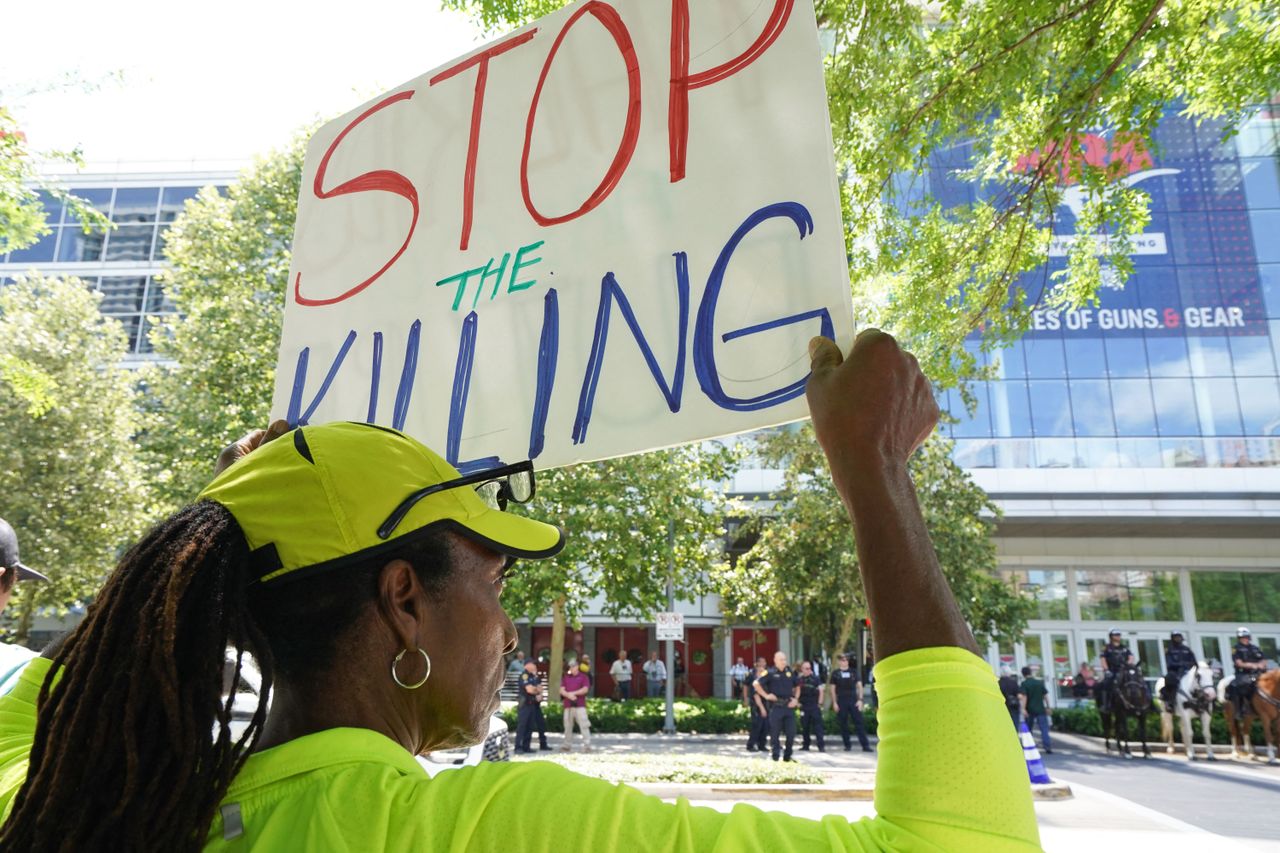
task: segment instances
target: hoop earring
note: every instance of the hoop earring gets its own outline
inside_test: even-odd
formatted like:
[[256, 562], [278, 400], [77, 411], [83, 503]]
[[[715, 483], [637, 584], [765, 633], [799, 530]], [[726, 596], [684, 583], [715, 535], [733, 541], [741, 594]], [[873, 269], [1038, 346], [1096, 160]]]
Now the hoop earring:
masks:
[[397, 671], [397, 665], [405, 655], [408, 650], [402, 650], [394, 659], [391, 666], [391, 671], [392, 677], [396, 684], [406, 690], [414, 690], [420, 688], [428, 679], [431, 673], [431, 660], [427, 652], [419, 647], [417, 650], [422, 656], [424, 660], [426, 668], [426, 672], [420, 680], [412, 684], [405, 684], [399, 677]]

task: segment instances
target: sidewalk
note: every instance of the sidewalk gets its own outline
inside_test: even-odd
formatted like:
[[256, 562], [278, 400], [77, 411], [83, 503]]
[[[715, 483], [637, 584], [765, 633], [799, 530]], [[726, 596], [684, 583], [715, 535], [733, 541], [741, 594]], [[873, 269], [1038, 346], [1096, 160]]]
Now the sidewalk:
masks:
[[[1212, 833], [1097, 788], [1072, 782], [1070, 799], [1036, 799], [1035, 808], [1044, 848], [1052, 853], [1089, 849], [1091, 853], [1132, 853], [1136, 850], [1157, 850], [1161, 853], [1280, 853], [1280, 841], [1235, 839]], [[757, 786], [642, 784], [634, 786], [669, 800], [681, 796], [694, 804], [728, 812], [739, 803], [814, 819], [833, 814], [852, 820], [875, 815], [871, 800], [877, 754], [861, 752], [855, 741], [852, 752], [845, 752], [838, 736], [828, 740], [826, 753], [795, 751], [796, 760], [828, 775], [831, 781], [827, 786]], [[745, 736], [737, 735], [592, 735], [593, 754], [636, 755], [712, 755], [770, 761], [769, 756], [745, 751]], [[1275, 768], [1221, 760], [1212, 764], [1197, 760], [1197, 769], [1236, 776], [1280, 772]], [[1101, 743], [1071, 735], [1062, 735], [1063, 745], [1072, 750], [1103, 752]], [[1184, 757], [1164, 756], [1162, 743], [1159, 752], [1163, 760], [1186, 762]], [[557, 751], [563, 738], [553, 734], [548, 739]], [[518, 756], [515, 760], [536, 760], [536, 756]]]

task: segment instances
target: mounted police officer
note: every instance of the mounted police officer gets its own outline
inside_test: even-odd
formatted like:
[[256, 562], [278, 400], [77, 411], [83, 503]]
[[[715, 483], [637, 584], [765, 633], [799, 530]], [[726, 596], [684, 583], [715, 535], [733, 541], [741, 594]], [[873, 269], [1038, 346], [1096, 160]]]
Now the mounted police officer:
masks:
[[1108, 642], [1101, 655], [1104, 674], [1101, 686], [1101, 710], [1110, 712], [1116, 686], [1116, 677], [1127, 666], [1135, 663], [1136, 659], [1123, 639], [1123, 633], [1118, 627], [1114, 627], [1109, 631]]
[[1171, 634], [1171, 642], [1165, 653], [1166, 673], [1161, 695], [1166, 710], [1171, 713], [1175, 710], [1175, 701], [1180, 682], [1187, 672], [1195, 669], [1197, 665], [1196, 655], [1184, 644], [1184, 636], [1181, 630], [1174, 630]]
[[536, 660], [526, 657], [524, 669], [518, 680], [518, 693], [520, 697], [516, 741], [514, 753], [532, 753], [531, 745], [532, 735], [536, 728], [540, 742], [540, 751], [550, 751], [545, 732], [545, 721], [541, 707], [542, 695], [542, 683], [538, 674]]
[[796, 670], [789, 666], [785, 652], [779, 651], [774, 655], [774, 666], [769, 668], [763, 678], [757, 678], [753, 689], [768, 702], [768, 718], [773, 760], [777, 761], [782, 751], [780, 736], [785, 731], [786, 737], [784, 760], [791, 761], [796, 729], [795, 709], [798, 705], [797, 691], [799, 678]]
[[1238, 640], [1233, 648], [1232, 661], [1235, 671], [1235, 676], [1227, 690], [1227, 698], [1234, 701], [1237, 719], [1242, 719], [1248, 711], [1248, 706], [1255, 689], [1257, 676], [1266, 669], [1265, 657], [1261, 649], [1252, 643], [1250, 629], [1242, 626], [1237, 631]]
[[743, 681], [742, 699], [750, 708], [750, 724], [747, 750], [764, 752], [767, 748], [768, 722], [767, 712], [763, 697], [757, 693], [754, 686], [756, 681], [767, 674], [765, 657], [757, 657], [754, 668], [749, 671]]
[[859, 742], [864, 753], [872, 751], [867, 735], [863, 716], [861, 711], [863, 687], [855, 672], [850, 669], [848, 656], [841, 653], [838, 657], [838, 668], [832, 673], [831, 682], [833, 690], [833, 706], [840, 729], [845, 751], [851, 751], [851, 741], [849, 721], [853, 720]]
[[802, 714], [802, 750], [809, 751], [811, 728], [815, 733], [816, 743], [818, 752], [825, 752], [824, 741], [825, 732], [822, 711], [825, 686], [819, 676], [815, 673], [811, 662], [806, 661], [801, 664], [799, 683], [799, 703]]

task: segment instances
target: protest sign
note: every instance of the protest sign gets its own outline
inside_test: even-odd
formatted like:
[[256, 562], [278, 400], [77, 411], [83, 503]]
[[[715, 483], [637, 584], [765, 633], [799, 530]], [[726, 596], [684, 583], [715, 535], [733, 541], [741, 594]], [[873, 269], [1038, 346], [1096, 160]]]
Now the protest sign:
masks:
[[846, 349], [852, 340], [851, 306], [819, 41], [811, 0], [581, 1], [371, 101], [321, 128], [309, 144], [299, 206], [273, 411], [293, 423], [357, 420], [402, 428], [465, 470], [532, 457], [545, 467], [633, 453], [792, 421], [806, 416], [807, 341], [818, 333], [835, 337]]

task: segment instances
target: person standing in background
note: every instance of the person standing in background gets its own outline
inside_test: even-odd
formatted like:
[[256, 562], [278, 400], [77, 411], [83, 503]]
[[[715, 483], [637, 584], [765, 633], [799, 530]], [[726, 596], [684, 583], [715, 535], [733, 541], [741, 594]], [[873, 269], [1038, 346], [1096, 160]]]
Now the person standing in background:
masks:
[[998, 685], [1015, 729], [1019, 728], [1020, 712], [1019, 683], [1011, 668], [1006, 665], [1001, 667]]
[[863, 753], [872, 751], [868, 738], [862, 711], [863, 686], [849, 666], [849, 656], [841, 653], [837, 660], [838, 667], [832, 674], [833, 706], [840, 729], [845, 751], [851, 751], [851, 738], [849, 724], [851, 718]]
[[507, 671], [509, 676], [517, 676], [524, 670], [525, 656], [523, 650], [517, 650], [508, 665]]
[[590, 752], [590, 724], [587, 712], [585, 698], [590, 686], [588, 676], [580, 670], [576, 662], [572, 662], [561, 681], [560, 690], [563, 706], [563, 721], [564, 741], [560, 751], [571, 752], [574, 735], [573, 728], [576, 723], [583, 740], [583, 752]]
[[515, 753], [532, 753], [531, 745], [533, 732], [538, 732], [541, 752], [550, 750], [545, 733], [545, 721], [541, 706], [543, 690], [535, 660], [526, 658], [525, 669], [519, 679], [519, 690], [521, 702], [519, 707]]
[[[22, 563], [19, 556], [19, 544], [15, 531], [5, 519], [0, 519], [0, 612], [7, 606], [18, 581], [27, 580], [49, 581], [47, 577]], [[20, 645], [16, 644], [0, 643], [0, 693], [6, 692], [14, 678], [38, 653]]]
[[751, 670], [745, 663], [743, 657], [739, 656], [730, 670], [731, 680], [731, 695], [736, 696], [740, 695], [744, 681]]
[[754, 688], [755, 682], [767, 674], [765, 657], [757, 657], [755, 667], [748, 675], [744, 682], [742, 699], [748, 705], [750, 712], [750, 724], [747, 750], [765, 752], [767, 748], [768, 724], [768, 715], [763, 699]]
[[646, 677], [646, 695], [650, 698], [658, 698], [662, 697], [667, 676], [665, 663], [661, 660], [657, 651], [652, 651], [649, 660], [643, 664], [643, 671]]
[[1082, 706], [1086, 700], [1092, 697], [1096, 680], [1092, 666], [1087, 662], [1083, 662], [1079, 671], [1074, 677], [1072, 684], [1072, 707], [1077, 708]]
[[1048, 712], [1050, 706], [1048, 689], [1043, 680], [1034, 676], [1031, 667], [1025, 665], [1021, 671], [1024, 678], [1019, 689], [1021, 711], [1027, 720], [1028, 730], [1034, 724], [1039, 728], [1045, 754], [1052, 754], [1051, 741], [1049, 733], [1050, 727]]
[[633, 674], [633, 667], [624, 649], [610, 667], [610, 674], [616, 684], [619, 700], [623, 702], [630, 698], [631, 685]]
[[799, 702], [802, 715], [802, 751], [809, 751], [810, 732], [813, 728], [818, 752], [825, 752], [824, 741], [823, 702], [825, 685], [815, 673], [811, 661], [806, 661], [801, 664], [799, 683]]

